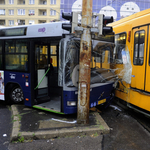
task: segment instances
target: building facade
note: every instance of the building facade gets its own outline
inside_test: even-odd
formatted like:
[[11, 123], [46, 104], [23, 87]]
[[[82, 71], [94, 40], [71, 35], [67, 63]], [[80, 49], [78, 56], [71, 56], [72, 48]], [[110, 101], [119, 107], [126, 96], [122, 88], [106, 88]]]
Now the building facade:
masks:
[[46, 23], [50, 22], [54, 20], [59, 20], [60, 18], [60, 0], [0, 0], [0, 27], [1, 25], [8, 26], [27, 25], [42, 23]]
[[[82, 11], [82, 0], [0, 0], [0, 26], [9, 26], [26, 25], [30, 24], [30, 25], [34, 24], [43, 23], [47, 23], [53, 21], [62, 20], [62, 12]], [[115, 21], [143, 10], [150, 8], [150, 0], [134, 0], [130, 1], [126, 0], [93, 0], [93, 12], [100, 13], [101, 13], [107, 16], [113, 16]]]

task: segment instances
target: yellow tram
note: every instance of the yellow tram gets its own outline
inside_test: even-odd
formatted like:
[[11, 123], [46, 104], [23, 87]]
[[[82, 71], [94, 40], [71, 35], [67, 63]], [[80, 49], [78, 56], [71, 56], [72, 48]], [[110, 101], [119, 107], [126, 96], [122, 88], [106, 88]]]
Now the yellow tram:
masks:
[[[112, 26], [115, 33], [115, 47], [113, 55], [113, 58], [115, 62], [112, 66], [115, 71], [118, 75], [120, 79], [116, 88], [116, 97], [120, 98], [122, 102], [127, 102], [126, 105], [141, 112], [142, 113], [149, 114], [150, 112], [150, 9], [148, 9], [134, 14], [128, 17], [122, 19], [113, 23], [109, 24], [109, 26]], [[127, 81], [123, 80], [124, 74], [126, 74], [126, 77]], [[127, 59], [130, 62], [126, 62]]]

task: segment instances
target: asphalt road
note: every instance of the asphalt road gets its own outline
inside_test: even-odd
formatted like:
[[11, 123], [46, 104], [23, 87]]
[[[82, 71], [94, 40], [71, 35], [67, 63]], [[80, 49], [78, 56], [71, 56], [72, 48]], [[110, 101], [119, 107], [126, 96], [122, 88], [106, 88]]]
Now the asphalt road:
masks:
[[[141, 114], [134, 112], [133, 112], [130, 110], [125, 110], [120, 107], [119, 107], [116, 105], [111, 105], [108, 109], [104, 110], [101, 114], [102, 117], [110, 128], [111, 128], [111, 130], [110, 134], [104, 135], [103, 140], [103, 150], [150, 150], [150, 134], [147, 129], [136, 120], [138, 118], [139, 121], [140, 119], [145, 120], [145, 125], [148, 126], [150, 125], [150, 121], [148, 122], [150, 119], [144, 116], [141, 118]], [[133, 113], [135, 117], [136, 115], [136, 119], [131, 116], [133, 116]]]
[[[10, 140], [11, 126], [12, 128], [11, 119], [11, 113], [9, 109], [5, 106], [0, 103], [0, 136], [1, 134], [0, 143], [0, 150], [55, 150], [71, 150], [69, 149], [76, 150], [122, 150], [149, 150], [150, 148], [149, 140], [150, 138], [150, 133], [135, 119], [125, 110], [124, 110], [117, 106], [113, 105], [102, 111], [100, 114], [107, 124], [111, 129], [111, 130], [110, 134], [107, 134], [103, 136], [102, 135], [98, 136], [92, 136], [78, 137], [80, 136], [75, 137], [59, 138], [44, 140], [34, 140], [22, 143], [18, 142], [19, 143], [10, 143], [9, 138]], [[146, 122], [149, 126], [150, 122], [143, 115], [142, 120], [147, 120]], [[136, 117], [140, 116], [138, 115], [138, 113]], [[8, 136], [3, 136], [6, 134]]]
[[5, 106], [1, 101], [0, 104], [0, 150], [7, 150], [8, 146], [10, 142], [10, 138], [12, 126], [11, 119], [11, 111], [9, 110], [9, 106]]

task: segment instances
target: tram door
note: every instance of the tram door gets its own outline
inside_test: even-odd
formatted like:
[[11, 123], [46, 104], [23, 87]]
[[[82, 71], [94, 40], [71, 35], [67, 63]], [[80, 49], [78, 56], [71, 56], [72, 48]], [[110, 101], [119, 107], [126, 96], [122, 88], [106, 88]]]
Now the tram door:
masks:
[[48, 77], [49, 66], [48, 68], [49, 64], [48, 62], [50, 62], [48, 50], [49, 48], [49, 46], [45, 44], [37, 44], [39, 43], [35, 44], [35, 86], [34, 91], [35, 89], [36, 94], [35, 94], [37, 99], [42, 99], [43, 101], [45, 97], [46, 100], [49, 100], [50, 98], [48, 94], [49, 86], [48, 88], [49, 75]]
[[141, 27], [140, 27], [133, 29], [133, 44], [134, 44], [132, 53], [133, 59], [132, 74], [131, 83], [131, 87], [136, 88], [141, 90], [145, 90], [146, 74], [147, 56], [147, 38], [148, 26], [143, 26]]
[[150, 92], [150, 26], [149, 24], [148, 38], [148, 42], [147, 46], [148, 44], [147, 53], [147, 58], [146, 69], [146, 73], [145, 78], [146, 76], [145, 85], [145, 91]]

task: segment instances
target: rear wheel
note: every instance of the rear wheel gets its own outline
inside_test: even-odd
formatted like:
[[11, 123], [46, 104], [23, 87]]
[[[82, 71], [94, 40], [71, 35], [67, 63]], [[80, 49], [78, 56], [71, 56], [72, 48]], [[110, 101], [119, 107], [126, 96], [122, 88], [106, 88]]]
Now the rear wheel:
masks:
[[11, 101], [15, 103], [19, 103], [23, 101], [24, 99], [22, 89], [18, 86], [16, 86], [12, 88], [9, 96], [10, 96]]

